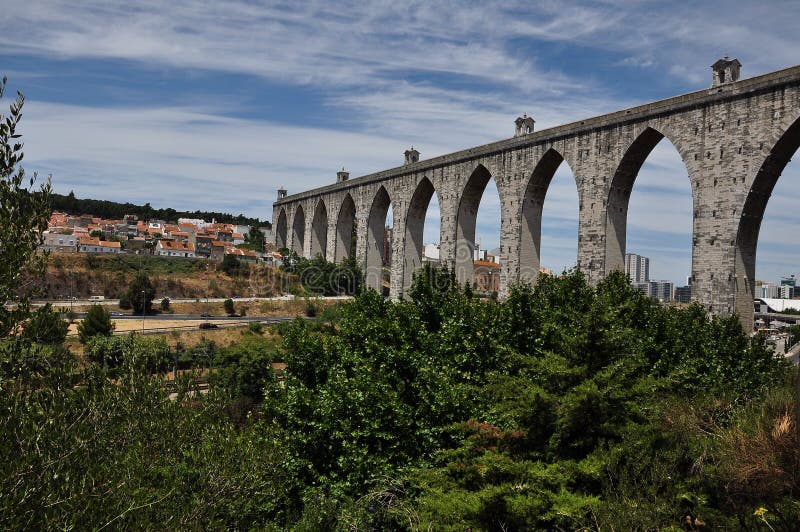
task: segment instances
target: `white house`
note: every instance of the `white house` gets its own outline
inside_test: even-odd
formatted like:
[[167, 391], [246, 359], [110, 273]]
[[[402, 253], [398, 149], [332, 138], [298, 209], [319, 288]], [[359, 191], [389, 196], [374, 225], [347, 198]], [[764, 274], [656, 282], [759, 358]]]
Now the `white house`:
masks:
[[194, 244], [187, 242], [180, 242], [165, 240], [159, 240], [153, 253], [158, 256], [193, 258], [196, 256]]

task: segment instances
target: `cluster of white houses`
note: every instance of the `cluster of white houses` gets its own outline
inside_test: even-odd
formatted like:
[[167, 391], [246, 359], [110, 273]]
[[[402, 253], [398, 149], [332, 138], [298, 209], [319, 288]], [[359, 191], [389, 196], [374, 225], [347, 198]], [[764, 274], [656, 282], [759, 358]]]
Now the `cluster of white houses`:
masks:
[[[107, 220], [88, 215], [74, 216], [54, 211], [44, 234], [39, 250], [62, 253], [151, 254], [159, 256], [182, 258], [204, 258], [221, 261], [225, 255], [233, 255], [242, 260], [255, 262], [260, 259], [274, 260], [273, 253], [244, 249], [236, 247], [246, 242], [245, 236], [250, 230], [250, 226], [244, 225], [210, 222], [194, 219], [179, 219], [177, 224], [157, 220], [151, 221], [138, 220], [135, 215], [127, 215], [121, 220]], [[272, 238], [271, 234], [264, 234], [268, 242]]]

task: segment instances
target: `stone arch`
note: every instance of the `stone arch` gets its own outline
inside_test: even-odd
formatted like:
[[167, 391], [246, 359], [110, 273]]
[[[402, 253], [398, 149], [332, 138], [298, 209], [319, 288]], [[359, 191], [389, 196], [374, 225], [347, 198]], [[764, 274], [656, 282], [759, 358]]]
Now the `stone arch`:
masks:
[[323, 199], [321, 197], [317, 202], [312, 221], [311, 230], [310, 253], [312, 259], [318, 255], [326, 258], [328, 221], [327, 208]]
[[430, 179], [423, 177], [417, 185], [409, 203], [405, 218], [405, 231], [403, 265], [403, 294], [411, 287], [414, 272], [422, 266], [423, 236], [426, 213], [432, 197], [436, 191]]
[[277, 249], [282, 249], [287, 247], [288, 228], [287, 227], [287, 217], [285, 209], [281, 207], [276, 223], [276, 245]]
[[461, 192], [457, 213], [456, 226], [455, 269], [456, 277], [459, 283], [472, 282], [474, 277], [474, 252], [476, 245], [475, 239], [477, 215], [481, 200], [486, 186], [493, 177], [490, 171], [482, 164], [478, 164], [470, 176]]
[[761, 225], [768, 201], [780, 176], [793, 155], [800, 147], [800, 117], [798, 117], [780, 136], [759, 168], [745, 200], [739, 221], [735, 246], [734, 280], [735, 310], [739, 315], [745, 330], [751, 330], [753, 325], [753, 305], [755, 282], [757, 245]]
[[386, 242], [385, 235], [385, 223], [388, 211], [391, 204], [391, 199], [385, 187], [381, 185], [373, 197], [367, 220], [367, 239], [365, 269], [365, 283], [368, 288], [372, 288], [381, 293], [383, 288], [383, 270], [384, 260], [389, 256], [385, 247], [387, 245], [391, 247], [392, 242]]
[[355, 227], [356, 209], [355, 203], [350, 193], [347, 193], [339, 208], [339, 212], [336, 223], [336, 234], [334, 260], [337, 262], [353, 257], [353, 232]]
[[521, 226], [520, 230], [519, 255], [520, 266], [519, 273], [520, 281], [535, 282], [538, 275], [541, 262], [541, 239], [542, 217], [544, 202], [550, 184], [558, 168], [564, 160], [563, 154], [551, 147], [542, 155], [532, 173], [523, 194], [521, 209]]
[[[657, 144], [665, 137], [676, 148], [688, 173], [688, 168], [682, 152], [671, 138], [652, 126], [647, 126], [633, 141], [626, 150], [616, 170], [609, 187], [606, 205], [605, 258], [604, 275], [616, 270], [624, 270], [624, 259], [626, 248], [627, 217], [630, 198], [634, 183], [643, 164]], [[694, 190], [690, 183], [693, 195]]]
[[302, 205], [298, 205], [293, 216], [292, 233], [292, 250], [299, 255], [302, 256], [304, 252], [305, 230], [305, 214]]

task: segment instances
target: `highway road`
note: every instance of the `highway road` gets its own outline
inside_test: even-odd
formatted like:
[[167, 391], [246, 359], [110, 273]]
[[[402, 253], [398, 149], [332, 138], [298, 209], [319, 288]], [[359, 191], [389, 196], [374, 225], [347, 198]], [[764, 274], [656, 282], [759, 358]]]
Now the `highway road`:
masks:
[[[211, 315], [205, 316], [198, 314], [152, 314], [145, 316], [145, 321], [157, 321], [161, 320], [168, 321], [237, 321], [248, 322], [252, 321], [269, 322], [279, 322], [294, 319], [294, 317], [255, 316], [241, 316]], [[142, 320], [142, 314], [128, 314], [117, 312], [111, 312], [111, 318], [114, 320]], [[87, 313], [83, 312], [76, 312], [75, 314], [77, 319], [83, 319]]]
[[[36, 300], [31, 302], [31, 306], [43, 306], [49, 303], [52, 307], [85, 306], [95, 304], [106, 306], [119, 306], [119, 299], [106, 299], [98, 301], [86, 299], [74, 299], [71, 301], [67, 299], [56, 299], [54, 300]], [[293, 295], [282, 295], [284, 296], [266, 297], [230, 297], [235, 302], [276, 301], [290, 301], [297, 298]], [[170, 298], [170, 304], [181, 303], [221, 303], [229, 298]], [[314, 297], [314, 299], [337, 300], [347, 300], [353, 298], [350, 296], [329, 296], [327, 297]], [[156, 304], [160, 302], [163, 298], [159, 297], [152, 300]], [[15, 304], [6, 302], [5, 307], [13, 307]]]

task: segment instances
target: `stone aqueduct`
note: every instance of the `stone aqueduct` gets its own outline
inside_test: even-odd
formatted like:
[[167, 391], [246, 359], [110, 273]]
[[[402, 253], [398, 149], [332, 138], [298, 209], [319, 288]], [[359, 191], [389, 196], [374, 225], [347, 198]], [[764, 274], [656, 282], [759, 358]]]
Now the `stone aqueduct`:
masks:
[[693, 194], [692, 297], [713, 313], [738, 313], [747, 329], [752, 327], [756, 250], [761, 220], [774, 185], [800, 143], [800, 65], [745, 80], [738, 80], [739, 61], [723, 59], [713, 65], [714, 82], [711, 88], [533, 133], [533, 119], [518, 118], [515, 137], [422, 161], [415, 150], [406, 151], [406, 165], [350, 180], [345, 172], [338, 172], [337, 183], [288, 196], [282, 189], [273, 207], [276, 243], [309, 258], [319, 254], [335, 262], [349, 256], [352, 231], [356, 227], [355, 257], [365, 273], [368, 286], [380, 288], [384, 225], [390, 203], [393, 211], [393, 229], [390, 297], [396, 298], [410, 286], [412, 272], [421, 265], [423, 224], [430, 199], [435, 192], [441, 209], [440, 260], [455, 269], [459, 280], [471, 279], [477, 208], [487, 181], [494, 178], [501, 202], [500, 283], [502, 295], [511, 283], [521, 280], [533, 281], [538, 273], [542, 209], [550, 181], [559, 165], [566, 161], [575, 179], [579, 200], [578, 266], [593, 283], [624, 265], [628, 202], [639, 170], [654, 146], [665, 137], [674, 145], [683, 161]]

